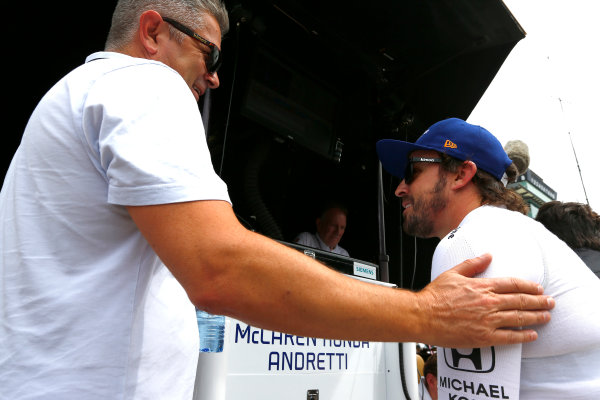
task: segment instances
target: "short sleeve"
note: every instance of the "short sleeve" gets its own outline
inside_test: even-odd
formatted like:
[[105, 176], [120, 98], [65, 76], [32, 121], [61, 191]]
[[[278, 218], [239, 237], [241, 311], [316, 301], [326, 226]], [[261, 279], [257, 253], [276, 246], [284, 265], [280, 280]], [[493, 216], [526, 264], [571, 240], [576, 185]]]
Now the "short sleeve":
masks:
[[111, 71], [95, 82], [85, 103], [84, 120], [84, 130], [98, 130], [98, 142], [100, 162], [108, 180], [108, 202], [123, 205], [147, 205], [199, 200], [221, 200], [230, 201], [225, 184], [215, 172], [212, 165], [198, 106], [192, 93], [178, 73], [159, 62], [138, 65], [132, 65]]

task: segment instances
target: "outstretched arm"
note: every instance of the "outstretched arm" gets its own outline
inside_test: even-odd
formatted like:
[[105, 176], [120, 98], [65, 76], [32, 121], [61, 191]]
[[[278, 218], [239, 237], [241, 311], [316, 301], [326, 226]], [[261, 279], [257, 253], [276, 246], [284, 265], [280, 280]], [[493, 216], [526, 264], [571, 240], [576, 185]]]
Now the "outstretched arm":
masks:
[[444, 274], [419, 293], [362, 282], [336, 272], [292, 249], [243, 228], [237, 220], [230, 205], [222, 201], [199, 201], [195, 202], [128, 208], [129, 213], [152, 247], [182, 285], [195, 305], [210, 312], [228, 315], [258, 327], [297, 334], [302, 336], [395, 342], [418, 341], [452, 347], [500, 344], [535, 340], [535, 333], [530, 331], [504, 331], [501, 327], [531, 325], [548, 321], [550, 304], [546, 296], [539, 296], [540, 290], [537, 284], [514, 280], [471, 279], [462, 275], [472, 275], [485, 268], [490, 261], [485, 258], [468, 262]]

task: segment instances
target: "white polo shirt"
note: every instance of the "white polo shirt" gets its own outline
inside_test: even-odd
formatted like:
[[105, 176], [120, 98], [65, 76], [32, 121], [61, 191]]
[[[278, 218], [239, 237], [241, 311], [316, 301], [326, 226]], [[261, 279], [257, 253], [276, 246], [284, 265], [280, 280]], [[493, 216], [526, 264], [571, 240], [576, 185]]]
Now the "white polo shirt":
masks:
[[198, 351], [198, 333], [193, 307], [183, 289], [161, 262], [136, 227], [124, 206], [160, 204], [209, 199], [229, 201], [226, 186], [213, 170], [197, 104], [190, 90], [177, 72], [161, 63], [114, 53], [96, 53], [59, 82], [47, 93], [33, 113], [7, 174], [0, 197], [0, 399], [191, 399]]

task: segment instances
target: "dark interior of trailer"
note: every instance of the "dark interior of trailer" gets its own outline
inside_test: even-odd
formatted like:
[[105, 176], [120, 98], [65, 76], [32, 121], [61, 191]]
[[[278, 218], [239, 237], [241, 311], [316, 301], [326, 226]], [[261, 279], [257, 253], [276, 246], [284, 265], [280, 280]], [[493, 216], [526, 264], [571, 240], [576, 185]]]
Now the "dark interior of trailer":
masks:
[[[228, 185], [235, 212], [244, 226], [280, 241], [291, 241], [298, 232], [313, 230], [318, 205], [332, 199], [343, 202], [349, 209], [347, 230], [340, 244], [347, 249], [352, 257], [377, 264], [389, 256], [389, 281], [403, 287], [422, 288], [429, 280], [429, 266], [436, 239], [412, 239], [401, 232], [401, 205], [393, 193], [398, 180], [382, 173], [383, 210], [378, 209], [379, 167], [374, 143], [382, 137], [413, 141], [432, 123], [448, 117], [467, 118], [515, 44], [526, 34], [500, 0], [458, 0], [448, 1], [378, 0], [368, 1], [263, 0], [241, 1], [226, 0], [232, 26], [221, 44], [225, 62], [219, 72], [221, 85], [200, 101], [214, 167]], [[6, 76], [17, 82], [7, 89], [9, 128], [4, 136], [7, 144], [2, 166], [4, 174], [35, 104], [60, 77], [84, 61], [86, 55], [102, 49], [115, 1], [105, 1], [75, 9], [67, 3], [41, 3], [32, 20], [9, 20], [9, 32], [13, 32]], [[381, 211], [385, 216], [385, 250], [380, 243]], [[31, 15], [22, 5], [14, 15]]]

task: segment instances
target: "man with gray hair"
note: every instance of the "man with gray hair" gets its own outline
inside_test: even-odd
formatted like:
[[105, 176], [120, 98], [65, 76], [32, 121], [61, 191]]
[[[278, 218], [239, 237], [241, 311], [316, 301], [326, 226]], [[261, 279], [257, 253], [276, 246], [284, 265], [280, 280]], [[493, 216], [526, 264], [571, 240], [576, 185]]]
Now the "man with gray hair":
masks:
[[94, 54], [55, 85], [34, 110], [6, 176], [0, 197], [0, 344], [0, 399], [191, 399], [198, 352], [198, 332], [193, 307], [237, 318], [256, 326], [305, 336], [383, 341], [419, 341], [443, 345], [510, 343], [535, 340], [537, 334], [531, 329], [520, 331], [501, 328], [548, 322], [553, 300], [541, 294], [538, 284], [513, 279], [473, 280], [466, 277], [485, 269], [490, 257], [465, 262], [418, 293], [369, 284], [344, 276], [293, 250], [242, 227], [234, 215], [225, 183], [213, 172], [197, 102], [207, 89], [220, 86], [217, 71], [221, 63], [221, 35], [229, 28], [225, 6], [218, 0], [122, 0], [117, 3], [105, 51]]

